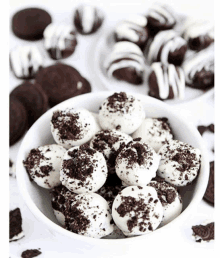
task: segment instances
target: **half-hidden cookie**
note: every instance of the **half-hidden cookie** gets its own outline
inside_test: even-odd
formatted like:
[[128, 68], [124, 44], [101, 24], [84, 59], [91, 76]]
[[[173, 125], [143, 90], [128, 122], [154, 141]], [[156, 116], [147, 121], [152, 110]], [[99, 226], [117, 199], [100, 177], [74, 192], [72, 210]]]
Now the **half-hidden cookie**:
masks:
[[15, 13], [12, 19], [12, 30], [16, 36], [22, 39], [29, 40], [37, 40], [43, 38], [43, 32], [46, 27], [50, 24], [52, 20], [50, 14], [44, 10], [43, 9], [35, 8], [28, 8], [19, 11]]
[[83, 4], [85, 5], [81, 5], [75, 10], [74, 17], [74, 24], [77, 30], [80, 34], [86, 35], [94, 33], [100, 28], [103, 22], [104, 18], [102, 11], [95, 7], [91, 5]]
[[38, 83], [33, 84], [30, 82], [24, 82], [15, 88], [10, 94], [12, 96], [17, 98], [23, 104], [26, 109], [28, 116], [28, 125], [30, 126], [47, 110], [48, 106], [48, 98], [44, 91], [43, 91], [41, 87]]
[[40, 84], [48, 97], [50, 106], [53, 106], [67, 99], [86, 93], [91, 92], [91, 87], [89, 82], [84, 78], [80, 74], [74, 67], [61, 63], [57, 63], [57, 64], [49, 66], [45, 68], [40, 70], [36, 77], [36, 82]]
[[9, 60], [11, 69], [15, 76], [19, 79], [30, 79], [34, 78], [36, 74], [43, 66], [43, 57], [40, 52], [37, 46], [31, 45], [30, 46], [26, 45], [24, 46], [20, 46], [10, 51]]
[[209, 180], [208, 184], [204, 197], [203, 197], [205, 200], [213, 205], [214, 205], [214, 179], [215, 175], [214, 177], [215, 169], [215, 162], [213, 161], [211, 162], [210, 163], [210, 169]]
[[27, 113], [25, 108], [21, 102], [16, 98], [14, 97], [10, 97], [10, 119], [9, 117], [10, 125], [10, 146], [17, 142], [23, 135], [25, 132], [26, 131], [28, 122], [27, 117]]
[[50, 23], [46, 28], [44, 32], [44, 45], [49, 54], [52, 59], [58, 60], [64, 58], [66, 58], [73, 54], [74, 51], [77, 44], [76, 35], [75, 31], [73, 27], [74, 26], [63, 24], [58, 24]]

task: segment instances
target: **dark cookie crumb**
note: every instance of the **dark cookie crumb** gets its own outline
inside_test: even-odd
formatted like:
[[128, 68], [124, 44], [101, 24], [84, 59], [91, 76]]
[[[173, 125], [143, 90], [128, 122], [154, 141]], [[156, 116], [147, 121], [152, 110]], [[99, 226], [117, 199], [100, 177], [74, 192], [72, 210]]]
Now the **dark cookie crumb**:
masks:
[[206, 225], [200, 225], [192, 226], [193, 236], [198, 237], [199, 239], [195, 241], [198, 242], [207, 241], [207, 242], [211, 240], [214, 240], [214, 222], [213, 222], [211, 223], [210, 223]]
[[23, 232], [22, 227], [22, 220], [21, 213], [19, 208], [17, 208], [15, 209], [10, 211], [9, 214], [9, 236], [10, 242], [13, 241], [19, 240], [20, 239], [13, 240], [13, 236], [14, 237], [18, 235]]
[[210, 132], [214, 133], [215, 129], [213, 128], [215, 127], [214, 124], [211, 124], [207, 126], [201, 125], [197, 126], [197, 128], [199, 132], [201, 135], [202, 136], [206, 131], [210, 131]]
[[214, 201], [215, 201], [214, 195], [215, 191], [214, 192], [215, 186], [215, 162], [213, 161], [211, 162], [210, 163], [210, 171], [208, 185], [205, 193], [203, 198], [207, 201], [213, 205], [214, 205]]
[[43, 253], [41, 252], [37, 249], [29, 249], [27, 250], [22, 252], [21, 257], [24, 258], [31, 258], [39, 256], [39, 255]]

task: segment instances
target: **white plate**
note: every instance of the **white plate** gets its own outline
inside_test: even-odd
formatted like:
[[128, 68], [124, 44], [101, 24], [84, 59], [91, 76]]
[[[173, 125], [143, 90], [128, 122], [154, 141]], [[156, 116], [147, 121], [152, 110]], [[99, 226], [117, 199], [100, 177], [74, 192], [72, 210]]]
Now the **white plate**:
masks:
[[[134, 93], [138, 93], [148, 95], [149, 88], [147, 80], [150, 68], [146, 63], [145, 71], [144, 80], [143, 84], [139, 85], [133, 85], [128, 83], [124, 81], [120, 81], [114, 78], [109, 78], [106, 73], [103, 64], [106, 58], [111, 51], [112, 47], [114, 43], [114, 40], [112, 36], [112, 32], [113, 30], [111, 26], [105, 31], [104, 35], [102, 34], [97, 43], [95, 52], [95, 58], [92, 59], [95, 60], [94, 67], [94, 72], [96, 72], [102, 83], [108, 90], [119, 91], [128, 91]], [[195, 100], [202, 98], [207, 98], [214, 94], [214, 87], [206, 91], [191, 88], [186, 85], [185, 92], [185, 100], [174, 99], [170, 100], [165, 100], [166, 103], [171, 104], [180, 104]]]

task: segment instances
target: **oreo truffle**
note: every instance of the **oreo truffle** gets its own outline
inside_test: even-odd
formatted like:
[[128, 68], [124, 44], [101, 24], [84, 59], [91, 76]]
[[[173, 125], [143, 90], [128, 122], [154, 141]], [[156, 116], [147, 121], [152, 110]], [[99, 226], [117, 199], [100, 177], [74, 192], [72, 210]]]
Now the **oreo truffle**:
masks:
[[157, 172], [160, 177], [164, 178], [166, 182], [170, 183], [176, 186], [185, 186], [193, 181], [198, 175], [201, 164], [201, 153], [199, 149], [195, 148], [188, 144], [177, 140], [172, 140], [161, 148], [158, 153], [161, 157], [160, 165]]
[[148, 38], [147, 19], [144, 15], [132, 15], [134, 16], [130, 16], [122, 21], [115, 27], [114, 31], [114, 35], [116, 42], [123, 41], [127, 41], [132, 42], [136, 44], [142, 49], [144, 48], [147, 42]]
[[137, 138], [127, 144], [121, 151], [118, 155], [116, 159], [115, 166], [116, 172], [118, 176], [124, 183], [128, 185], [145, 186], [156, 176], [156, 172], [158, 168], [160, 159], [159, 157], [153, 149], [153, 148], [146, 144], [140, 141], [142, 139]]
[[131, 42], [125, 41], [120, 41], [122, 42], [117, 42], [114, 46], [111, 52], [107, 57], [104, 63], [104, 67], [106, 71], [107, 76], [110, 78], [115, 78], [120, 81], [125, 81], [131, 84], [138, 85], [142, 84], [143, 82], [143, 78], [145, 66], [145, 62], [143, 53], [139, 47], [135, 44]]
[[162, 182], [152, 181], [147, 185], [153, 187], [154, 187], [157, 192], [158, 197], [163, 207], [163, 218], [161, 223], [160, 226], [163, 226], [169, 223], [173, 220], [178, 216], [179, 216], [182, 210], [182, 201], [181, 197], [178, 193], [176, 188], [168, 183], [166, 182]]
[[129, 142], [133, 139], [128, 135], [119, 131], [115, 130], [102, 130], [95, 134], [95, 135], [90, 142], [90, 147], [91, 147], [100, 152], [103, 154], [107, 162], [110, 167], [114, 167], [116, 158], [121, 149]]
[[162, 31], [157, 34], [153, 39], [149, 47], [147, 58], [149, 63], [157, 62], [161, 61], [163, 64], [168, 65], [168, 63], [171, 63], [177, 66], [181, 65], [185, 56], [185, 55], [187, 48], [187, 44], [186, 40], [181, 37], [173, 30], [165, 30], [167, 31]]
[[173, 135], [167, 118], [145, 118], [145, 119], [141, 125], [132, 135], [133, 138], [141, 138], [142, 141], [150, 146], [157, 152], [159, 151], [159, 150], [164, 144], [173, 139]]
[[133, 133], [141, 124], [145, 118], [145, 114], [143, 106], [141, 102], [133, 96], [128, 94], [124, 92], [115, 93], [104, 100], [100, 108], [99, 113], [99, 119], [100, 125], [104, 130], [113, 129], [117, 129], [124, 133], [129, 134]]
[[49, 54], [52, 59], [57, 60], [63, 59], [68, 57], [74, 53], [77, 43], [76, 34], [72, 25], [60, 24], [52, 23], [48, 25], [44, 31], [44, 45]]
[[27, 129], [28, 125], [28, 119], [27, 112], [23, 104], [16, 98], [12, 96], [10, 96], [9, 103], [9, 113], [10, 131], [9, 135], [10, 145], [11, 146], [17, 142], [23, 136]]
[[10, 242], [19, 240], [20, 239], [24, 237], [24, 233], [22, 229], [22, 220], [21, 213], [19, 208], [17, 208], [15, 209], [10, 211], [9, 214], [9, 240]]
[[94, 33], [100, 28], [104, 20], [104, 16], [101, 10], [100, 10], [94, 6], [85, 4], [83, 5], [78, 6], [74, 13], [74, 24], [77, 30], [80, 34], [87, 35]]
[[51, 202], [54, 213], [55, 216], [58, 222], [63, 226], [65, 225], [65, 219], [64, 212], [66, 208], [66, 202], [70, 200], [73, 200], [76, 195], [76, 194], [70, 191], [64, 186], [61, 183], [61, 185], [54, 187], [51, 191]]
[[109, 207], [105, 199], [99, 195], [95, 193], [83, 193], [75, 196], [74, 200], [68, 201], [66, 205], [65, 216], [66, 229], [78, 234], [94, 238], [100, 238], [108, 235], [113, 232], [113, 226], [111, 223], [112, 217], [109, 211]]
[[103, 186], [106, 180], [107, 176], [107, 166], [103, 154], [93, 149], [86, 145], [83, 145], [79, 147], [74, 147], [68, 150], [65, 155], [64, 155], [60, 172], [60, 179], [63, 185], [71, 191], [75, 193], [95, 192]]
[[180, 100], [184, 99], [185, 93], [185, 75], [183, 69], [180, 67], [175, 66], [172, 64], [164, 65], [160, 62], [156, 62], [151, 65], [151, 72], [148, 79], [148, 84], [150, 89], [148, 94], [152, 97], [162, 100], [171, 99], [180, 99]]
[[21, 79], [31, 79], [35, 77], [35, 76], [38, 72], [43, 66], [43, 57], [36, 45], [32, 45], [28, 46], [29, 45], [24, 45], [15, 48], [10, 51], [10, 66], [12, 71], [16, 78]]
[[89, 82], [83, 77], [81, 75], [74, 67], [61, 63], [57, 63], [42, 69], [39, 71], [36, 77], [36, 82], [40, 84], [48, 97], [49, 103], [51, 107], [58, 104], [63, 101], [76, 96], [90, 92], [91, 92], [91, 86]]
[[129, 186], [122, 190], [117, 196], [113, 203], [112, 212], [113, 219], [116, 224], [122, 231], [126, 236], [131, 236], [142, 235], [147, 234], [154, 231], [158, 227], [162, 220], [163, 214], [163, 208], [156, 191], [153, 187], [147, 186], [142, 187], [138, 186]]
[[188, 57], [184, 62], [182, 66], [183, 69], [185, 74], [186, 84], [191, 87], [194, 88], [204, 90], [214, 86], [214, 45], [212, 44], [207, 48], [197, 53], [195, 53]]
[[158, 31], [163, 30], [167, 30], [173, 28], [176, 23], [176, 19], [175, 19], [173, 11], [170, 7], [166, 5], [162, 5], [158, 3], [155, 3], [148, 11], [147, 15], [148, 23], [148, 27], [152, 35], [155, 35]]
[[193, 236], [194, 237], [196, 242], [209, 242], [213, 240], [214, 240], [215, 228], [214, 222], [210, 222], [212, 223], [204, 223], [200, 225], [192, 226]]
[[10, 96], [12, 96], [18, 99], [24, 106], [27, 112], [28, 118], [28, 123], [29, 127], [44, 113], [47, 111], [48, 105], [48, 100], [47, 96], [39, 84], [36, 83], [32, 83], [27, 81], [17, 86], [10, 94]]
[[73, 108], [68, 108], [64, 110], [58, 110], [54, 112], [50, 123], [51, 127], [51, 131], [54, 139], [58, 144], [63, 146], [66, 148], [70, 148], [74, 146], [81, 145], [90, 141], [91, 139], [96, 133], [99, 128], [96, 121], [94, 117], [90, 112], [85, 109], [79, 109], [77, 110]]
[[190, 49], [192, 50], [199, 51], [206, 48], [207, 47], [214, 42], [214, 27], [212, 23], [208, 21], [202, 20], [197, 20], [190, 18], [192, 19], [187, 19], [183, 27], [184, 27], [183, 32], [183, 36], [187, 42]]
[[60, 174], [61, 162], [63, 158], [66, 151], [66, 149], [61, 146], [54, 144], [50, 144], [52, 145], [47, 145], [36, 148], [31, 150], [28, 155], [26, 159], [23, 163], [30, 178], [30, 180], [33, 180], [40, 186], [47, 189], [51, 189], [60, 184]]
[[22, 39], [29, 40], [35, 40], [42, 39], [43, 37], [43, 32], [46, 27], [50, 24], [52, 20], [50, 14], [44, 10], [39, 8], [27, 8], [21, 10], [14, 14], [12, 18], [12, 30], [16, 36]]

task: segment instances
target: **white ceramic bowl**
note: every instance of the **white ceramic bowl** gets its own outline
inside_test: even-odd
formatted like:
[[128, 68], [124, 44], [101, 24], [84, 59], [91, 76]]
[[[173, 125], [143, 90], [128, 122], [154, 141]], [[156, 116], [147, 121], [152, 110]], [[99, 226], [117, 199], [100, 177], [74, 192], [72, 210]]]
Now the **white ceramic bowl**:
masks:
[[172, 107], [160, 101], [150, 97], [138, 94], [132, 94], [142, 101], [147, 117], [166, 117], [168, 118], [174, 133], [175, 138], [188, 143], [200, 149], [202, 154], [201, 166], [201, 170], [198, 177], [192, 185], [182, 189], [181, 194], [182, 196], [184, 193], [183, 201], [184, 211], [177, 218], [167, 225], [158, 229], [152, 233], [147, 235], [130, 238], [114, 240], [106, 239], [95, 239], [83, 236], [70, 232], [59, 226], [56, 220], [51, 207], [49, 191], [38, 186], [34, 182], [30, 182], [29, 178], [25, 169], [23, 166], [23, 162], [31, 149], [42, 145], [49, 144], [54, 142], [50, 129], [50, 121], [53, 111], [57, 109], [57, 108], [64, 109], [68, 107], [85, 108], [93, 112], [98, 112], [100, 106], [103, 100], [114, 92], [101, 92], [97, 93], [90, 93], [69, 99], [47, 111], [30, 129], [27, 133], [21, 145], [17, 160], [17, 180], [20, 191], [28, 207], [34, 215], [40, 222], [44, 223], [45, 227], [49, 229], [52, 234], [56, 236], [62, 236], [67, 241], [78, 240], [87, 244], [98, 245], [110, 245], [114, 244], [114, 246], [127, 247], [142, 240], [153, 239], [158, 236], [158, 234], [165, 236], [166, 232], [172, 227], [180, 227], [185, 220], [193, 211], [201, 200], [207, 187], [209, 172], [209, 162], [205, 147], [202, 138], [194, 126], [189, 125], [187, 121], [174, 112]]

